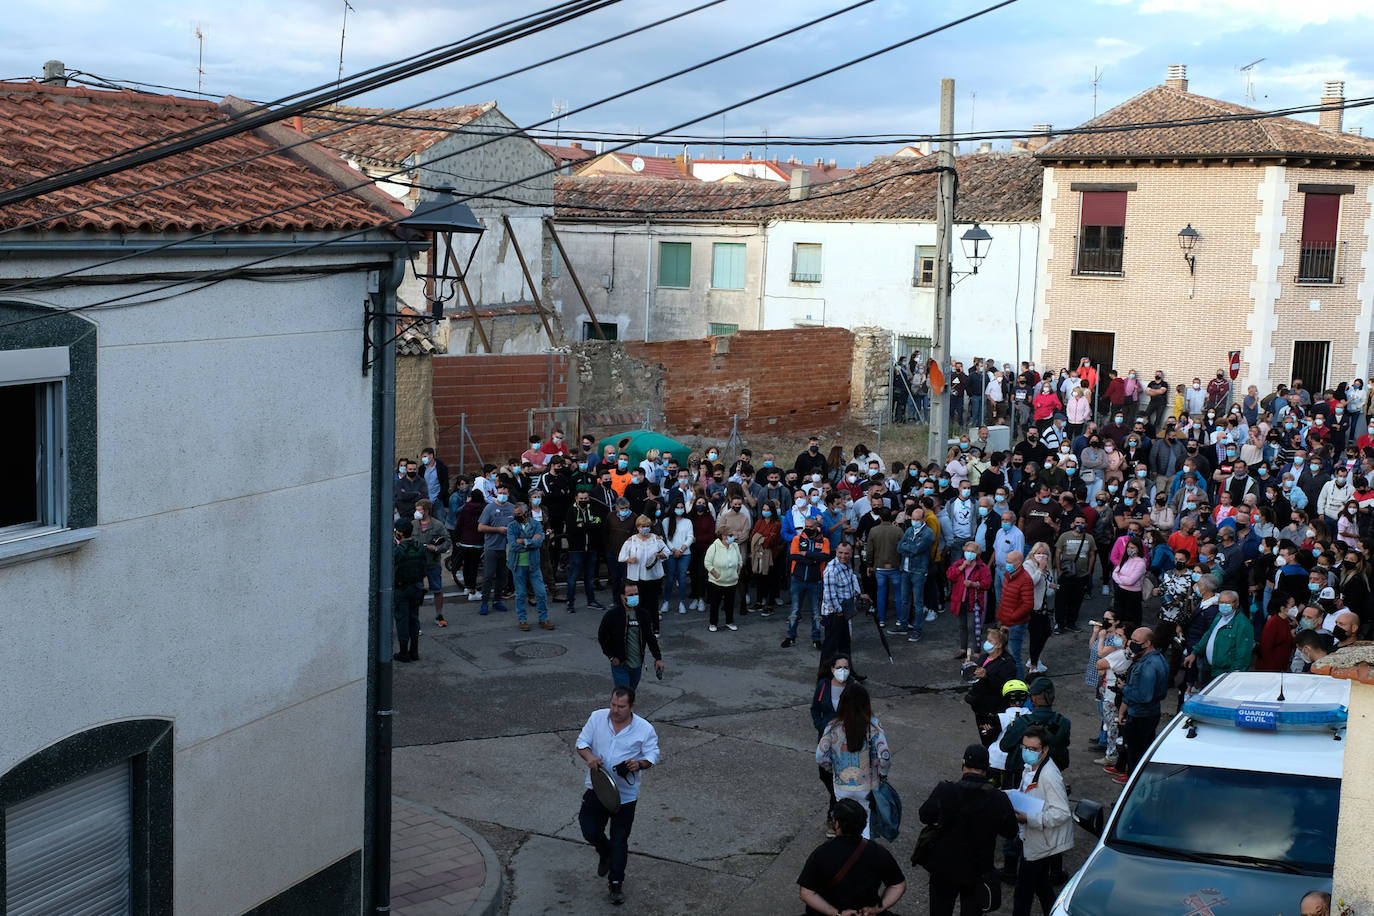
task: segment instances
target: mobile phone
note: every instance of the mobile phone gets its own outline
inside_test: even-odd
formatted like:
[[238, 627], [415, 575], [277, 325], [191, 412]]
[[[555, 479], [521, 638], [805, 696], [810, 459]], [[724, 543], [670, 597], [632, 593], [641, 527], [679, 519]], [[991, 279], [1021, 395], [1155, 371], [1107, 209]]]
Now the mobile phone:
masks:
[[655, 667], [655, 673], [656, 679], [661, 681], [663, 678], [663, 673], [662, 669]]

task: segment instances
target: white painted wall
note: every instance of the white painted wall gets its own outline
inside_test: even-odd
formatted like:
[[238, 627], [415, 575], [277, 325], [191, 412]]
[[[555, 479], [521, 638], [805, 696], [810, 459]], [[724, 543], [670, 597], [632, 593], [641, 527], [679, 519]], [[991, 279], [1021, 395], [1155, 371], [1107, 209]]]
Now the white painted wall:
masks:
[[716, 181], [734, 174], [780, 182], [786, 181], [781, 174], [760, 160], [752, 160], [729, 163], [695, 162], [691, 163], [691, 173], [695, 178], [706, 181]]
[[[98, 326], [98, 538], [73, 554], [0, 568], [7, 625], [0, 647], [4, 740], [0, 742], [0, 772], [69, 735], [115, 720], [148, 716], [174, 719], [175, 910], [182, 915], [240, 913], [361, 846], [363, 821], [371, 419], [369, 382], [359, 371], [366, 272], [361, 271], [288, 283], [230, 282], [152, 305], [88, 313]], [[27, 299], [61, 307], [87, 303], [108, 292], [100, 287]], [[6, 262], [4, 276], [19, 276], [44, 265]], [[207, 261], [187, 259], [180, 269], [207, 270]]]
[[[769, 223], [764, 288], [764, 329], [804, 326], [883, 327], [902, 335], [931, 336], [933, 329], [934, 289], [912, 286], [917, 247], [935, 245], [935, 223], [908, 221], [815, 221], [781, 220]], [[981, 224], [993, 237], [990, 253], [976, 276], [957, 277], [952, 300], [952, 357], [968, 363], [973, 357], [990, 356], [1007, 361], [1028, 358], [1036, 279], [1038, 225], [1032, 221], [1006, 224]], [[824, 276], [820, 283], [793, 283], [791, 276], [794, 243], [821, 243]], [[961, 272], [970, 270], [956, 238], [953, 270]], [[967, 227], [956, 227], [956, 237]]]

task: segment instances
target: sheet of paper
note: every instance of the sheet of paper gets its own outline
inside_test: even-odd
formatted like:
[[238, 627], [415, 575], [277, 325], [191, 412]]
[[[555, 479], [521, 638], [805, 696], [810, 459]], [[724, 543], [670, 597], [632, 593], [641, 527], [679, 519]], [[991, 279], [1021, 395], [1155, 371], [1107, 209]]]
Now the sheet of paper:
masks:
[[1044, 808], [1044, 801], [1038, 797], [1032, 796], [1020, 790], [1005, 790], [1014, 810], [1030, 815], [1039, 813]]
[[988, 749], [990, 763], [990, 767], [996, 769], [1005, 769], [1007, 761], [1007, 753], [1001, 750], [997, 743], [993, 743]]

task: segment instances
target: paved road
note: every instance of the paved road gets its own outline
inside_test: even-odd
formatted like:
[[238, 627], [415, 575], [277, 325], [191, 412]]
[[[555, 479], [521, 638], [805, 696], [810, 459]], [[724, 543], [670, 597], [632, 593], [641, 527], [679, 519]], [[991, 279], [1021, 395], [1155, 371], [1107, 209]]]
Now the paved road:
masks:
[[[506, 912], [514, 916], [579, 913], [694, 914], [800, 914], [795, 880], [808, 853], [824, 839], [825, 791], [817, 779], [809, 705], [819, 654], [806, 643], [782, 650], [786, 614], [743, 617], [739, 632], [709, 633], [704, 613], [665, 614], [661, 633], [668, 672], [661, 682], [647, 676], [635, 710], [656, 725], [663, 750], [663, 763], [646, 777], [632, 837], [624, 909], [608, 904], [604, 880], [595, 878], [596, 855], [580, 836], [576, 821], [584, 769], [572, 746], [589, 711], [607, 705], [612, 679], [594, 636], [601, 614], [586, 610], [569, 617], [560, 603], [551, 615], [557, 630], [518, 632], [513, 613], [477, 616], [475, 603], [448, 601], [449, 628], [435, 628], [426, 604], [420, 663], [396, 666], [395, 793], [464, 821], [492, 844], [506, 870]], [[911, 883], [899, 913], [925, 913], [925, 873], [906, 864], [919, 829], [914, 811], [938, 780], [957, 777], [962, 748], [977, 737], [953, 659], [957, 621], [942, 615], [917, 645], [893, 638], [894, 665], [888, 663], [869, 619], [856, 629], [855, 655], [893, 749], [892, 783], [904, 797], [908, 821], [892, 846]], [[1068, 775], [1073, 796], [1112, 801], [1119, 791], [1092, 761], [1097, 720], [1090, 690], [1083, 681], [1087, 634], [1053, 637], [1045, 655], [1058, 689], [1058, 708], [1074, 720], [1073, 762]], [[1076, 869], [1094, 839], [1080, 829], [1067, 866]], [[1097, 617], [1105, 600], [1096, 595], [1084, 609], [1083, 621]]]

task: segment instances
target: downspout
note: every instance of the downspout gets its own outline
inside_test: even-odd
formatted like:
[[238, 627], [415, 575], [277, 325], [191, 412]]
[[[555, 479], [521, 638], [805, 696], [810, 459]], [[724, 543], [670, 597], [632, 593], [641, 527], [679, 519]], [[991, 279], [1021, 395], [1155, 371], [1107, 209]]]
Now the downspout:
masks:
[[646, 217], [645, 224], [646, 252], [645, 287], [644, 342], [648, 343], [650, 339], [649, 323], [650, 319], [652, 281], [652, 253], [651, 230], [651, 220]]
[[[373, 471], [371, 559], [371, 584], [369, 653], [370, 657], [369, 778], [364, 817], [371, 817], [369, 908], [374, 913], [390, 913], [390, 856], [393, 718], [392, 623], [393, 596], [392, 511], [395, 458], [396, 343], [394, 318], [377, 318], [371, 323], [376, 359], [373, 375]], [[380, 272], [377, 310], [392, 316], [398, 311], [397, 290], [406, 270], [405, 250], [393, 254], [390, 266]]]
[[[1035, 314], [1039, 288], [1038, 283], [1039, 261], [1039, 245], [1041, 234], [1041, 227], [1037, 226], [1034, 260], [1034, 267], [1032, 293], [1032, 306], [1028, 330], [1028, 358], [1034, 354], [1034, 328]], [[1019, 366], [1019, 352], [1018, 359], [1014, 366]]]
[[758, 313], [756, 325], [757, 330], [765, 330], [765, 307], [768, 249], [768, 225], [765, 221], [761, 224], [762, 232], [762, 249], [759, 279]]

